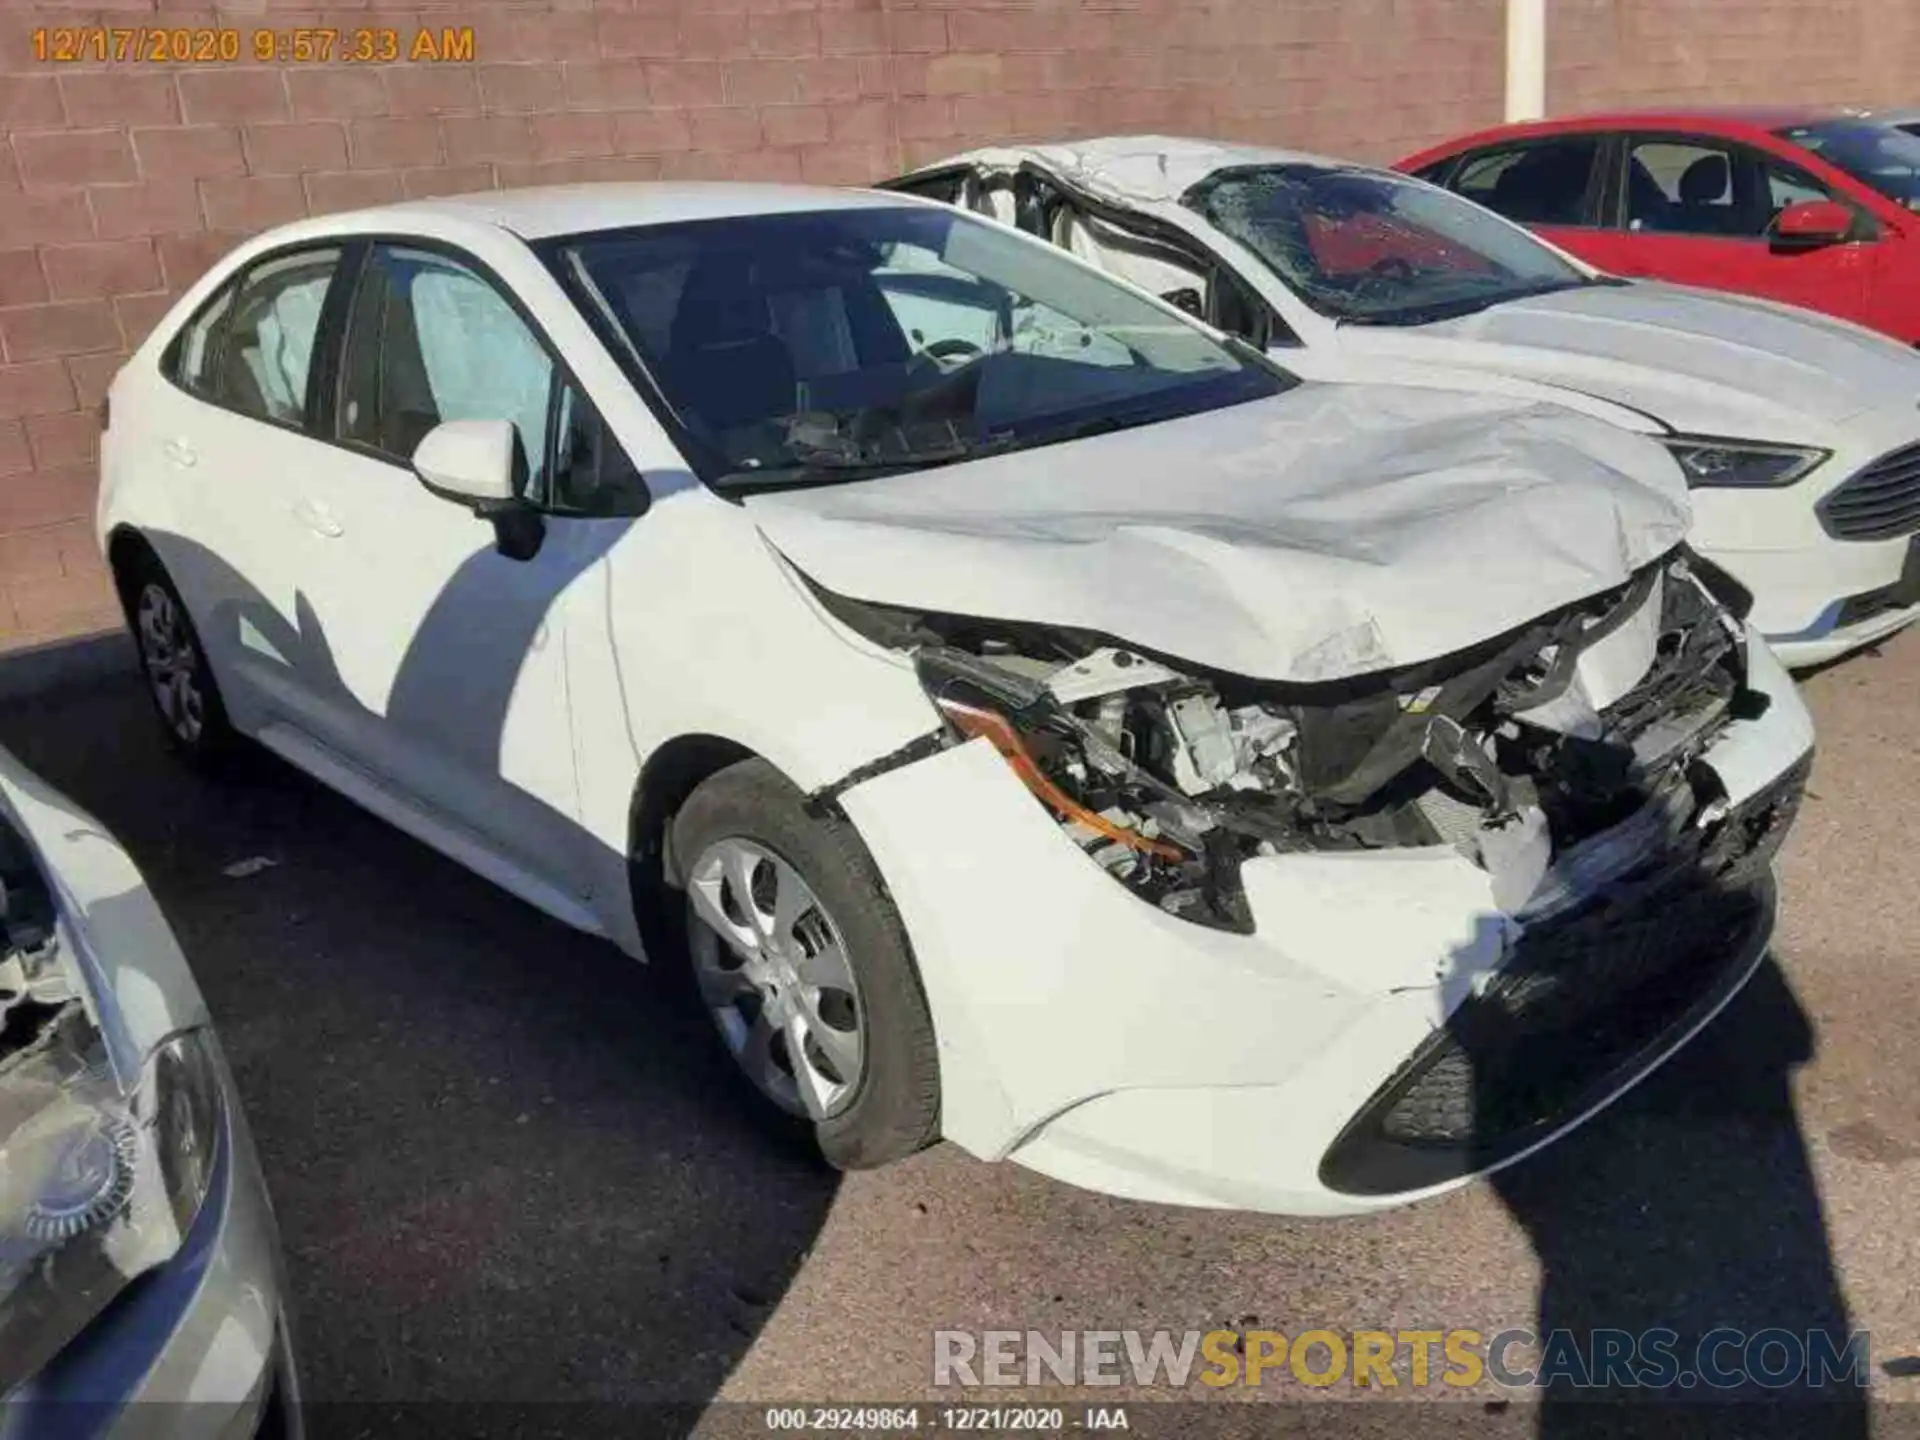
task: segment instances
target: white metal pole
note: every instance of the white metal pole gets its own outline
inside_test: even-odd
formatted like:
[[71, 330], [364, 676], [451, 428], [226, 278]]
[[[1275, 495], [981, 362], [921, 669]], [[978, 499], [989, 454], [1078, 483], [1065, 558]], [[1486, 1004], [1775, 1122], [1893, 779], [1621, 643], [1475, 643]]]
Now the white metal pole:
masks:
[[1507, 0], [1505, 99], [1505, 117], [1508, 122], [1541, 118], [1545, 113], [1546, 65], [1546, 0]]

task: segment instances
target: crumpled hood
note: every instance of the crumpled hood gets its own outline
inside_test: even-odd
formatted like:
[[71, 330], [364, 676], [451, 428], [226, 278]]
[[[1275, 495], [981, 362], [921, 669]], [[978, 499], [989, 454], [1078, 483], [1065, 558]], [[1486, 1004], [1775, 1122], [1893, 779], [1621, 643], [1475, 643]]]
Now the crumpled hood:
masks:
[[1892, 340], [1848, 323], [1768, 302], [1655, 281], [1565, 291], [1508, 303], [1459, 319], [1410, 328], [1342, 326], [1336, 334], [1343, 350], [1497, 371], [1564, 386], [1641, 410], [1682, 431], [1792, 441], [1820, 440], [1808, 426], [1829, 427], [1868, 410], [1920, 404], [1920, 369], [1909, 352]]
[[1274, 681], [1323, 682], [1406, 665], [1455, 652], [1618, 584], [1683, 539], [1691, 516], [1679, 468], [1655, 442], [1565, 410], [1480, 395], [1394, 387], [1307, 384], [1276, 398], [1107, 435], [903, 475], [747, 498], [745, 509], [771, 543], [821, 586], [851, 598], [933, 611], [1086, 628], [1207, 667]]

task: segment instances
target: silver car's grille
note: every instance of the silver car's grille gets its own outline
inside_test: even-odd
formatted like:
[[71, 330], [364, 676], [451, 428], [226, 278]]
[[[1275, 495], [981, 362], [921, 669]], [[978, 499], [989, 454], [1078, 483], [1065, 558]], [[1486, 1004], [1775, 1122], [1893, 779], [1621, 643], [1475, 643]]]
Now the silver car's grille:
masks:
[[1897, 449], [1872, 462], [1842, 484], [1821, 501], [1816, 509], [1827, 531], [1836, 538], [1851, 540], [1879, 540], [1898, 537], [1920, 529], [1920, 442]]

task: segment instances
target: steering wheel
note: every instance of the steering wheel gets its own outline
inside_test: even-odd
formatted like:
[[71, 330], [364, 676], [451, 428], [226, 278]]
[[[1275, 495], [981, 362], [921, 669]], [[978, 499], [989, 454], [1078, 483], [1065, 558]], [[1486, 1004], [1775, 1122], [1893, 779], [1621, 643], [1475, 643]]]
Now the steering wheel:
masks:
[[968, 340], [958, 337], [948, 337], [933, 342], [919, 351], [915, 358], [933, 361], [943, 371], [950, 371], [981, 357], [985, 353], [981, 347]]
[[1388, 256], [1374, 262], [1367, 270], [1368, 276], [1401, 281], [1410, 281], [1416, 278], [1418, 272], [1413, 264], [1404, 257]]

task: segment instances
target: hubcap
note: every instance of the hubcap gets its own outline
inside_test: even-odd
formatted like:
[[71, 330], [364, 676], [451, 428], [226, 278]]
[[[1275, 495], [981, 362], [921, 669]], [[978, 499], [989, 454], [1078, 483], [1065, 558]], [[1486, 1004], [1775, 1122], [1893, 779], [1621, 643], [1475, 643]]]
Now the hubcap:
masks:
[[205, 724], [205, 703], [197, 679], [198, 655], [183, 615], [166, 589], [156, 583], [147, 583], [141, 591], [135, 616], [140, 650], [155, 699], [166, 723], [181, 740], [191, 743], [199, 739]]
[[713, 843], [698, 856], [689, 875], [690, 946], [699, 989], [731, 1053], [757, 1088], [786, 1111], [818, 1120], [843, 1111], [858, 1091], [864, 1060], [864, 1011], [840, 930], [800, 874], [787, 862], [755, 842], [730, 837]]

